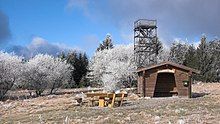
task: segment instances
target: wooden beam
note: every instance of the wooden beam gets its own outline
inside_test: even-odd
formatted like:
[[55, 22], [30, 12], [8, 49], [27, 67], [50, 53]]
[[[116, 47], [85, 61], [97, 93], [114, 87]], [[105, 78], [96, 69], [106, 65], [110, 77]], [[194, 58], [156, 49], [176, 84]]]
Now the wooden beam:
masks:
[[99, 99], [99, 107], [104, 107], [104, 99], [105, 98], [101, 97]]
[[120, 106], [122, 106], [123, 101], [124, 97], [124, 93], [123, 92], [121, 99]]

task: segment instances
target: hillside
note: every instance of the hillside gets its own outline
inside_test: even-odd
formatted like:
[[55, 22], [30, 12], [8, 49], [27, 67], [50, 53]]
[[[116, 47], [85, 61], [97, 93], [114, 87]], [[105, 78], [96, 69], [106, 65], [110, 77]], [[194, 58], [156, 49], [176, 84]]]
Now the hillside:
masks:
[[110, 108], [88, 107], [84, 105], [80, 106], [77, 103], [75, 99], [76, 94], [53, 95], [23, 100], [8, 100], [4, 102], [0, 102], [0, 123], [33, 123], [31, 124], [40, 123], [71, 123], [75, 124], [82, 123], [144, 123], [186, 123], [206, 123], [219, 124], [220, 120], [220, 83], [209, 83], [205, 84], [202, 83], [198, 84], [193, 85], [194, 98], [190, 99], [182, 98], [140, 98], [135, 95], [136, 94], [130, 93], [123, 107]]

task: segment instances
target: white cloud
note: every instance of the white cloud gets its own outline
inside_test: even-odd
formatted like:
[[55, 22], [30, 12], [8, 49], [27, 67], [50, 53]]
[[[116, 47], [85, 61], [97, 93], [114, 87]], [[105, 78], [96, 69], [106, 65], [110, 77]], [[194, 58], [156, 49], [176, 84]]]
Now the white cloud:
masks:
[[73, 10], [75, 8], [80, 9], [84, 11], [84, 14], [89, 13], [87, 12], [88, 8], [88, 2], [89, 4], [88, 0], [68, 0], [66, 7], [67, 10]]
[[70, 47], [64, 44], [58, 43], [49, 43], [48, 41], [41, 37], [34, 37], [31, 42], [31, 43], [26, 46], [16, 46], [16, 45], [11, 47], [9, 51], [9, 52], [13, 52], [18, 55], [23, 56], [27, 58], [29, 58], [35, 56], [35, 55], [40, 53], [45, 54], [47, 54], [55, 56], [59, 55], [62, 52], [67, 52], [73, 50], [80, 50], [79, 48], [75, 47]]
[[68, 0], [67, 5], [66, 7], [70, 9], [76, 7], [83, 7], [83, 8], [87, 7], [88, 3], [88, 0]]
[[190, 40], [194, 39], [194, 38], [199, 36], [203, 33], [205, 33], [209, 36], [213, 37], [214, 36], [220, 36], [220, 18], [219, 14], [220, 8], [220, 1], [218, 0], [206, 1], [208, 0], [137, 0], [114, 0], [104, 1], [96, 0], [94, 3], [96, 4], [91, 4], [91, 1], [85, 0], [84, 2], [75, 0], [69, 0], [73, 2], [67, 3], [72, 7], [77, 7], [86, 10], [86, 16], [92, 20], [96, 20], [97, 23], [101, 23], [104, 22], [115, 26], [118, 30], [123, 32], [121, 36], [124, 39], [130, 39], [128, 35], [133, 33], [133, 22], [140, 18], [156, 19], [158, 24], [158, 34], [159, 38], [163, 37], [164, 40], [169, 44], [168, 42], [173, 42], [173, 38], [180, 37], [184, 39], [186, 37]]
[[33, 41], [27, 46], [29, 50], [30, 49], [35, 49], [44, 45], [48, 45], [48, 42], [44, 39], [40, 37], [35, 37], [31, 40]]

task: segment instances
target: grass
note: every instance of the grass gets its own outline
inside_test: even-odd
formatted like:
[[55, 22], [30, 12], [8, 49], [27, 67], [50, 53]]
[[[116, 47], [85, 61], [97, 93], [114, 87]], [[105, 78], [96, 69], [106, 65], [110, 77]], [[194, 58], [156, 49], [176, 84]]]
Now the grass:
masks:
[[[47, 96], [27, 100], [13, 101], [9, 102], [15, 107], [11, 107], [10, 110], [3, 107], [0, 107], [1, 118], [0, 123], [4, 124], [13, 123], [22, 123], [37, 124], [41, 122], [46, 123], [63, 123], [67, 120], [71, 123], [100, 123], [98, 124], [107, 123], [111, 124], [126, 123], [155, 123], [157, 120], [161, 123], [176, 123], [179, 121], [183, 121], [187, 123], [214, 123], [218, 124], [220, 121], [220, 89], [217, 93], [215, 90], [215, 94], [211, 94], [201, 97], [189, 99], [175, 98], [169, 98], [163, 99], [159, 98], [147, 99], [142, 99], [131, 101], [126, 102], [123, 107], [111, 108], [104, 108], [80, 106], [73, 106], [71, 103], [75, 97], [71, 94], [65, 95], [59, 95], [52, 98], [45, 97]], [[5, 102], [3, 106], [9, 104]], [[215, 88], [219, 89], [219, 87], [213, 86]], [[204, 86], [201, 88], [205, 88]]]

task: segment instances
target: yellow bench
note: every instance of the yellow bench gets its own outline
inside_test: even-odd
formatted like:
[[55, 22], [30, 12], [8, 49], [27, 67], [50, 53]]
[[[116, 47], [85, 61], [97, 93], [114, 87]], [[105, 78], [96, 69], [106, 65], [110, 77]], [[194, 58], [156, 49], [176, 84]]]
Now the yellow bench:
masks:
[[[99, 107], [103, 107], [107, 106], [110, 107], [114, 107], [114, 105], [116, 97], [120, 98], [119, 103], [120, 101], [120, 107], [122, 104], [125, 96], [126, 97], [127, 97], [127, 93], [125, 93], [121, 92], [117, 94], [113, 93], [100, 93], [96, 92], [98, 93], [86, 93], [87, 97], [92, 97], [92, 98], [96, 96], [100, 97], [99, 98]], [[105, 98], [108, 98], [109, 100], [110, 101], [106, 101]]]

